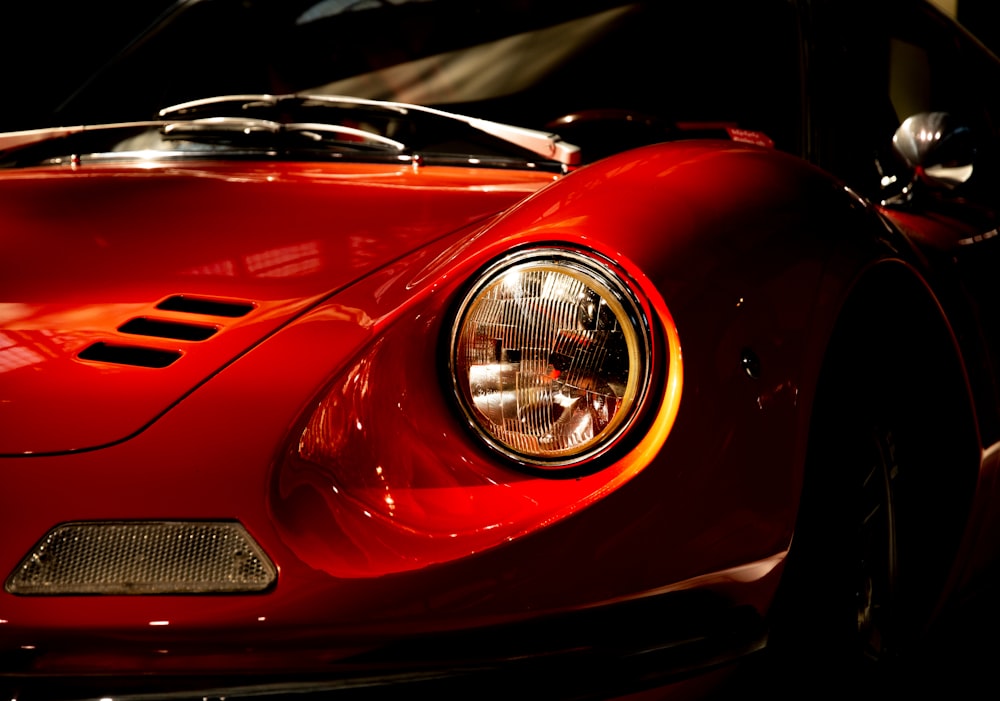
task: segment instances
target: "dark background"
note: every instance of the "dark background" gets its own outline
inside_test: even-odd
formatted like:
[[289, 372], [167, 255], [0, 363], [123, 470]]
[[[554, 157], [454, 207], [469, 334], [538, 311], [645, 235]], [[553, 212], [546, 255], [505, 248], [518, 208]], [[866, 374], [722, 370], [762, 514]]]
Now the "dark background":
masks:
[[[174, 0], [110, 0], [37, 2], [20, 0], [0, 10], [0, 24], [3, 39], [0, 46], [0, 132], [37, 126], [39, 120], [56, 109], [91, 75], [128, 45], [131, 39], [153, 24], [162, 13], [176, 4]], [[931, 0], [952, 15], [996, 53], [1000, 55], [1000, 2], [996, 0]], [[122, 94], [119, 99], [127, 102], [129, 94]]]
[[1000, 3], [995, 0], [957, 0], [957, 20], [974, 34], [995, 53], [1000, 54]]

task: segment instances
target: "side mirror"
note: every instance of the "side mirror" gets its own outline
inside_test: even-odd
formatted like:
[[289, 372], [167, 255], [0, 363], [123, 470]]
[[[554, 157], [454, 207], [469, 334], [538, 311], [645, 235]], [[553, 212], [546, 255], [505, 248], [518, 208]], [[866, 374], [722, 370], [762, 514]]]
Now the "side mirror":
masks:
[[972, 131], [966, 126], [958, 123], [947, 113], [941, 112], [917, 113], [906, 119], [896, 131], [893, 137], [893, 149], [913, 172], [912, 179], [905, 192], [911, 193], [917, 182], [935, 189], [953, 189], [971, 179], [976, 151]]

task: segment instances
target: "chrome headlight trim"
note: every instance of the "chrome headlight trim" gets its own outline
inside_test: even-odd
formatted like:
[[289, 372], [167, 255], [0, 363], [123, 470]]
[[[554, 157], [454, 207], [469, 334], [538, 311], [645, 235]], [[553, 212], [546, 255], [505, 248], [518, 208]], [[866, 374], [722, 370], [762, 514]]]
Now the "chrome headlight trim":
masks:
[[549, 247], [522, 250], [506, 256], [482, 271], [460, 302], [452, 326], [449, 359], [454, 390], [467, 421], [488, 446], [521, 465], [541, 470], [565, 470], [579, 467], [609, 452], [636, 420], [651, 385], [653, 344], [650, 322], [641, 305], [635, 285], [608, 260], [573, 249]]

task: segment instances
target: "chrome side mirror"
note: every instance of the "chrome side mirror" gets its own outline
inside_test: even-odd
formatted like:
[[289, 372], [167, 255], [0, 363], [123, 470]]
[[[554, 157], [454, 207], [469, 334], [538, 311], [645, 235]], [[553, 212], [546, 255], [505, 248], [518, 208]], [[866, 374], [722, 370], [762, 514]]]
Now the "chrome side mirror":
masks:
[[917, 182], [933, 188], [953, 189], [971, 179], [976, 151], [972, 131], [966, 126], [958, 123], [947, 113], [941, 112], [918, 113], [906, 119], [896, 131], [893, 137], [893, 149], [914, 172], [906, 191], [910, 191]]

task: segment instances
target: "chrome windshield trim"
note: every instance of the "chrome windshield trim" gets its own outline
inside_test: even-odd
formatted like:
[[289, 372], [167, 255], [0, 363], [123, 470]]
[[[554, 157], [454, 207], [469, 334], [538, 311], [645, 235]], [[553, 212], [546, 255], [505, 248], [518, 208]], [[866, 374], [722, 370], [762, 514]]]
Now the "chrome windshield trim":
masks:
[[290, 97], [306, 100], [314, 100], [339, 104], [349, 104], [394, 110], [403, 114], [413, 111], [462, 122], [473, 128], [521, 147], [543, 157], [556, 161], [565, 165], [577, 165], [580, 161], [580, 150], [577, 146], [563, 142], [558, 134], [472, 117], [424, 106], [405, 103], [374, 100], [336, 95], [308, 94], [298, 94]]
[[275, 134], [284, 133], [296, 133], [320, 142], [325, 133], [350, 139], [364, 145], [401, 152], [406, 148], [405, 144], [378, 134], [352, 127], [322, 123], [303, 122], [283, 123], [265, 119], [234, 117], [207, 117], [195, 119], [186, 119], [167, 123], [161, 128], [164, 137], [177, 138], [195, 137], [206, 134], [242, 133], [248, 135], [259, 133]]
[[[401, 142], [365, 130], [339, 125], [333, 125], [322, 123], [290, 123], [284, 125], [284, 131], [302, 133], [308, 135], [315, 132], [332, 134], [356, 138], [367, 144], [373, 144], [386, 147], [393, 150], [403, 152], [407, 146]], [[317, 135], [317, 141], [323, 137]]]
[[241, 110], [257, 107], [272, 107], [288, 101], [303, 103], [313, 102], [338, 106], [369, 108], [388, 111], [403, 115], [415, 112], [464, 123], [472, 128], [518, 146], [547, 159], [553, 160], [566, 166], [577, 165], [581, 160], [580, 147], [564, 142], [558, 134], [521, 127], [463, 115], [420, 105], [335, 95], [300, 93], [282, 95], [260, 94], [240, 94], [199, 99], [167, 107], [158, 113], [161, 118], [178, 118], [205, 108], [217, 107], [230, 103], [238, 105]]
[[220, 132], [267, 133], [275, 134], [283, 128], [282, 123], [261, 119], [222, 117], [210, 117], [190, 120], [181, 120], [164, 124], [161, 129], [165, 136], [181, 137], [185, 134]]
[[[458, 114], [425, 106], [336, 95], [298, 93], [282, 95], [258, 94], [227, 95], [190, 101], [162, 109], [155, 120], [49, 128], [0, 134], [0, 152], [52, 139], [66, 137], [88, 132], [126, 128], [156, 129], [166, 139], [209, 138], [214, 134], [298, 134], [319, 142], [327, 135], [341, 136], [347, 144], [401, 154], [409, 149], [405, 143], [377, 133], [341, 124], [320, 121], [298, 122], [281, 122], [258, 117], [217, 114], [231, 104], [237, 111], [278, 107], [284, 102], [295, 103], [303, 107], [327, 105], [347, 109], [371, 110], [399, 116], [417, 113], [439, 119], [457, 122], [533, 153], [562, 166], [563, 170], [580, 163], [581, 156], [579, 147], [565, 142], [556, 134]], [[468, 159], [478, 161], [476, 154], [470, 154]]]

